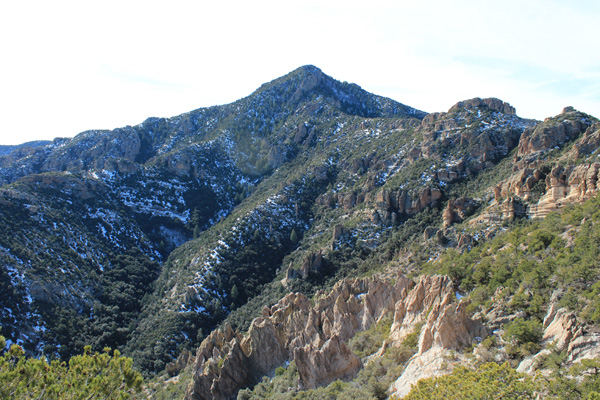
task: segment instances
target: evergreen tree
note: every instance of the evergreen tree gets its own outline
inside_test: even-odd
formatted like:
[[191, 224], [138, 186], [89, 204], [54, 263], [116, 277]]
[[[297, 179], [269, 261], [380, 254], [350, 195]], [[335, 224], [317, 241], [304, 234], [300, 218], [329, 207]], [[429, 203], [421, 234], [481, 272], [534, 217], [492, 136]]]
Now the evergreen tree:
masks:
[[297, 244], [298, 240], [298, 236], [295, 230], [296, 229], [293, 229], [290, 235], [290, 240], [293, 244]]
[[[68, 363], [54, 360], [49, 363], [45, 358], [38, 359], [26, 357], [23, 349], [19, 346], [14, 344], [0, 356], [0, 398], [5, 399], [106, 399], [129, 399], [131, 395], [140, 391], [143, 380], [141, 375], [132, 368], [133, 363], [131, 358], [123, 357], [117, 349], [111, 356], [110, 349], [106, 348], [103, 353], [91, 353], [91, 347], [86, 345], [83, 355], [72, 357]], [[0, 336], [0, 348], [4, 349], [6, 345], [5, 337]]]
[[488, 363], [481, 366], [475, 371], [461, 366], [456, 368], [451, 374], [433, 378], [423, 379], [413, 386], [410, 392], [404, 399], [409, 400], [489, 400], [501, 399], [508, 400], [512, 399], [516, 400], [536, 399], [538, 386], [532, 378], [511, 368], [508, 363], [501, 365], [494, 363]]

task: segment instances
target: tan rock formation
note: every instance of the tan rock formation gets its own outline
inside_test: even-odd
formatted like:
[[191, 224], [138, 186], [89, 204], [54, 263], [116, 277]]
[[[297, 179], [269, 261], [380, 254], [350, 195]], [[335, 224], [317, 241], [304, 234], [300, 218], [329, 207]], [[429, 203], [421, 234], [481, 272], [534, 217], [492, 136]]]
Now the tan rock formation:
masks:
[[[495, 201], [484, 210], [471, 224], [479, 224], [484, 223], [488, 224], [499, 223], [506, 220], [510, 221], [519, 216], [528, 216], [532, 218], [544, 218], [551, 212], [555, 211], [569, 204], [582, 203], [591, 198], [596, 196], [600, 187], [599, 183], [600, 163], [584, 164], [575, 167], [556, 165], [545, 177], [545, 189], [538, 202], [532, 203], [532, 189], [540, 180], [544, 179], [544, 173], [538, 169], [526, 168], [513, 175], [496, 186], [492, 188]], [[453, 216], [449, 209], [443, 211], [444, 222], [450, 221]]]
[[[586, 332], [586, 327], [578, 322], [574, 313], [569, 311], [565, 308], [559, 308], [556, 303], [552, 303], [549, 308], [545, 317], [543, 325], [544, 327], [543, 340], [547, 345], [554, 344], [558, 350], [566, 353], [567, 357], [566, 363], [572, 364], [583, 359], [600, 357], [600, 332], [594, 331]], [[520, 372], [533, 374], [537, 369], [542, 367], [542, 363], [545, 357], [552, 352], [548, 349], [543, 349], [538, 353], [523, 360], [517, 369]]]
[[505, 114], [512, 115], [516, 115], [516, 109], [509, 104], [499, 99], [495, 98], [487, 98], [483, 99], [479, 98], [475, 98], [459, 102], [450, 109], [449, 112], [455, 111], [461, 108], [475, 108], [485, 106], [494, 111], [501, 112]]
[[582, 359], [600, 357], [600, 333], [596, 330], [587, 331], [587, 327], [579, 323], [574, 313], [569, 311], [565, 308], [558, 308], [554, 302], [550, 307], [544, 320], [544, 331], [543, 340], [547, 343], [554, 343], [558, 349], [567, 353], [567, 362], [572, 363], [576, 362]]
[[521, 136], [518, 147], [518, 151], [515, 155], [516, 168], [525, 167], [532, 164], [535, 164], [540, 155], [577, 137], [589, 127], [592, 123], [584, 115], [568, 107], [562, 113], [553, 118], [538, 124], [533, 128], [527, 129]]
[[346, 228], [342, 225], [335, 225], [333, 230], [332, 241], [336, 241], [341, 239], [346, 233]]
[[592, 153], [597, 150], [600, 146], [600, 123], [596, 122], [588, 128], [586, 130], [581, 138], [575, 143], [574, 143], [572, 148], [567, 154], [567, 158], [574, 160], [583, 157]]
[[467, 317], [465, 311], [466, 303], [455, 301], [452, 281], [447, 277], [437, 276], [429, 277], [423, 276], [416, 284], [408, 278], [398, 276], [392, 281], [380, 279], [358, 279], [340, 281], [329, 294], [319, 293], [314, 305], [302, 294], [289, 294], [272, 307], [264, 309], [262, 318], [255, 319], [246, 335], [236, 334], [227, 324], [223, 329], [214, 331], [199, 347], [194, 365], [195, 373], [187, 394], [186, 399], [232, 399], [240, 388], [254, 383], [287, 361], [295, 361], [299, 375], [298, 387], [304, 389], [325, 385], [335, 379], [352, 379], [361, 367], [360, 359], [348, 348], [347, 342], [359, 331], [367, 329], [390, 312], [394, 312], [394, 320], [387, 346], [401, 343], [408, 333], [412, 333], [416, 324], [423, 324], [419, 344], [419, 363], [437, 351], [460, 348], [471, 343], [474, 337], [482, 334], [480, 325]]
[[198, 350], [194, 366], [196, 372], [186, 395], [186, 399], [231, 399], [240, 388], [256, 382], [286, 361], [295, 360], [300, 376], [299, 387], [310, 388], [325, 384], [337, 379], [347, 379], [353, 377], [360, 367], [360, 361], [349, 349], [346, 343], [357, 331], [367, 329], [389, 312], [393, 311], [396, 301], [404, 297], [414, 284], [412, 280], [399, 276], [394, 283], [377, 279], [361, 279], [340, 281], [328, 295], [321, 295], [314, 305], [302, 294], [289, 294], [272, 307], [263, 310], [263, 317], [254, 320], [247, 334], [243, 336], [233, 332], [229, 326], [215, 331], [203, 342]]
[[535, 185], [543, 176], [542, 172], [539, 169], [525, 168], [524, 169], [515, 174], [503, 181], [497, 186], [493, 188], [494, 197], [497, 202], [499, 202], [503, 199], [515, 195], [526, 201], [530, 199], [532, 189]]
[[595, 163], [591, 164], [581, 164], [575, 167], [569, 167], [555, 166], [546, 178], [546, 191], [538, 203], [530, 206], [529, 215], [533, 218], [543, 218], [551, 212], [559, 209], [568, 204], [577, 203], [581, 203], [594, 196], [599, 192], [598, 177], [600, 169], [600, 163]]
[[[325, 385], [336, 379], [340, 379], [344, 380], [353, 378], [357, 373], [361, 366], [360, 360], [350, 349], [345, 341], [341, 340], [338, 335], [334, 335], [323, 344], [320, 348], [312, 344], [294, 349], [294, 359], [298, 368], [298, 372], [301, 377], [299, 384], [299, 389], [306, 389], [313, 388]], [[328, 371], [335, 371], [334, 376]]]
[[424, 231], [423, 235], [423, 239], [426, 240], [428, 240], [436, 236], [440, 230], [439, 228], [429, 227], [427, 227]]
[[549, 343], [554, 343], [559, 350], [566, 350], [573, 338], [581, 334], [580, 328], [578, 326], [574, 312], [570, 312], [565, 308], [558, 308], [554, 302], [550, 307], [544, 319], [544, 329], [543, 340]]
[[[466, 310], [467, 302], [456, 302], [452, 282], [448, 277], [436, 276], [434, 277], [422, 277], [406, 299], [397, 303], [395, 316], [390, 338], [399, 343], [420, 324], [425, 323], [420, 331], [418, 352], [408, 363], [402, 374], [390, 387], [391, 394], [400, 398], [408, 394], [412, 385], [420, 379], [442, 375], [450, 372], [452, 365], [447, 362], [450, 350], [459, 350], [474, 343], [488, 334], [479, 320], [473, 320], [467, 316]], [[462, 358], [461, 354], [453, 357]]]
[[187, 366], [188, 362], [192, 359], [192, 355], [188, 349], [184, 349], [175, 361], [167, 364], [165, 369], [170, 376], [176, 375]]
[[600, 357], [600, 332], [588, 332], [575, 338], [570, 342], [567, 353], [568, 353], [568, 362], [573, 363], [585, 359], [591, 359]]
[[466, 198], [462, 197], [464, 198], [452, 199], [449, 200], [447, 206], [443, 211], [442, 217], [444, 227], [447, 228], [455, 222], [461, 222], [467, 217], [473, 213], [478, 203], [473, 199]]
[[302, 277], [306, 277], [310, 271], [318, 270], [322, 267], [323, 261], [323, 254], [322, 249], [318, 251], [310, 252], [304, 257], [300, 272]]

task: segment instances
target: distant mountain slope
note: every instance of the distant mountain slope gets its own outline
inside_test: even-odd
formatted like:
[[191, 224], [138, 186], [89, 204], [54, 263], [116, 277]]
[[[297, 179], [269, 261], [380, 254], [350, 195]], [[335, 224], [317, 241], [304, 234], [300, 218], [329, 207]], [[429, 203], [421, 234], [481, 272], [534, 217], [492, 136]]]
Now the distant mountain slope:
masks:
[[36, 147], [43, 146], [50, 144], [50, 141], [30, 141], [32, 142], [28, 142], [18, 145], [0, 145], [0, 156], [8, 155], [9, 154], [15, 150], [26, 148], [32, 148]]

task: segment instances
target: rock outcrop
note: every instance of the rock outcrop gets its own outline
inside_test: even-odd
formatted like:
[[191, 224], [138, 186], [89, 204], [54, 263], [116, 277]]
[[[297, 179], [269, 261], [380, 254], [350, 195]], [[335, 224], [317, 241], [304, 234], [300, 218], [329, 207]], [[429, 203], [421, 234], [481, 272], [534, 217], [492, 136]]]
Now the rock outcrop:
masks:
[[496, 98], [487, 98], [483, 99], [479, 98], [475, 98], [459, 102], [452, 107], [449, 112], [455, 111], [461, 108], [469, 108], [471, 109], [481, 107], [486, 107], [493, 111], [500, 112], [509, 115], [516, 115], [516, 109], [508, 103]]
[[[479, 216], [470, 222], [470, 224], [491, 224], [514, 220], [519, 217], [544, 218], [551, 212], [556, 211], [570, 204], [580, 204], [597, 195], [600, 188], [599, 182], [600, 176], [600, 163], [585, 163], [575, 166], [569, 165], [565, 166], [556, 165], [546, 174], [542, 169], [532, 168], [525, 168], [519, 171], [492, 188], [494, 200]], [[452, 223], [455, 217], [449, 204], [443, 215], [446, 226]]]
[[450, 226], [456, 222], [462, 222], [465, 218], [469, 216], [473, 213], [477, 206], [477, 202], [473, 199], [461, 197], [463, 198], [451, 199], [448, 202], [447, 206], [444, 210], [442, 216], [443, 220], [443, 224], [446, 228]]
[[553, 118], [550, 118], [532, 128], [528, 129], [523, 133], [519, 142], [518, 149], [514, 159], [515, 163], [515, 168], [522, 168], [531, 165], [535, 165], [542, 154], [548, 151], [561, 146], [565, 143], [576, 138], [585, 131], [592, 125], [593, 121], [590, 117], [573, 109], [572, 107], [566, 107], [562, 113]]
[[565, 308], [558, 308], [554, 302], [548, 310], [544, 320], [544, 329], [543, 340], [549, 343], [554, 343], [558, 350], [566, 350], [573, 338], [580, 335], [581, 331], [579, 327], [574, 313], [569, 311]]
[[[465, 175], [471, 175], [491, 165], [490, 163], [508, 154], [518, 143], [522, 132], [535, 125], [534, 121], [522, 119], [516, 116], [515, 109], [507, 103], [495, 98], [482, 99], [476, 98], [459, 102], [446, 113], [433, 113], [426, 116], [421, 123], [420, 131], [423, 136], [423, 143], [411, 150], [407, 155], [412, 159], [416, 158], [413, 154], [421, 157], [444, 160], [448, 168], [437, 171], [437, 178], [443, 182], [451, 182]], [[450, 152], [455, 156], [449, 159], [445, 156]]]
[[245, 335], [234, 332], [229, 325], [215, 331], [205, 339], [198, 350], [194, 366], [195, 374], [186, 394], [186, 399], [233, 399], [239, 389], [254, 384], [263, 376], [272, 374], [275, 368], [287, 362], [295, 361], [299, 375], [298, 388], [307, 389], [325, 385], [335, 380], [353, 378], [361, 367], [361, 361], [350, 349], [347, 343], [359, 331], [367, 329], [390, 312], [395, 313], [389, 339], [384, 346], [398, 345], [418, 324], [422, 325], [419, 342], [419, 356], [427, 357], [439, 349], [458, 349], [471, 344], [476, 336], [483, 335], [481, 325], [467, 317], [464, 302], [456, 302], [451, 278], [440, 276], [422, 276], [416, 284], [410, 279], [398, 275], [393, 281], [379, 278], [340, 281], [329, 294], [319, 293], [314, 305], [304, 295], [296, 293], [289, 294], [272, 307], [263, 309], [263, 317], [255, 319]]
[[494, 199], [498, 202], [510, 196], [515, 195], [520, 197], [527, 202], [531, 197], [531, 192], [537, 182], [545, 176], [542, 171], [538, 169], [524, 168], [524, 169], [513, 175], [493, 188]]
[[419, 345], [417, 354], [408, 362], [402, 374], [390, 387], [391, 394], [401, 397], [407, 395], [412, 385], [420, 379], [441, 375], [449, 372], [446, 364], [444, 355], [448, 355], [451, 350], [459, 350], [476, 342], [488, 334], [480, 320], [474, 320], [467, 316], [466, 310], [467, 302], [456, 302], [451, 278], [436, 276], [434, 277], [422, 277], [415, 287], [404, 300], [397, 303], [390, 338], [394, 343], [399, 343], [423, 323], [419, 336]]
[[395, 224], [399, 221], [398, 217], [402, 215], [407, 216], [416, 214], [428, 207], [436, 204], [442, 198], [442, 193], [440, 189], [433, 187], [425, 187], [415, 191], [408, 191], [404, 190], [390, 191], [384, 189], [378, 192], [373, 196], [368, 196], [366, 199], [367, 203], [372, 205], [374, 209], [372, 219], [375, 224], [379, 222], [385, 225]]
[[349, 211], [358, 205], [364, 203], [370, 207], [372, 211], [370, 215], [372, 222], [385, 225], [394, 225], [398, 223], [401, 217], [414, 215], [422, 211], [428, 207], [436, 204], [442, 198], [442, 192], [439, 188], [427, 186], [417, 190], [409, 191], [400, 189], [391, 191], [383, 189], [376, 192], [372, 191], [357, 194], [352, 192], [344, 193], [327, 193], [318, 197], [316, 203], [332, 208], [342, 208]]
[[[564, 352], [567, 356], [566, 363], [572, 364], [585, 359], [595, 358], [600, 356], [600, 332], [596, 331], [587, 331], [586, 327], [578, 322], [574, 313], [564, 308], [559, 308], [556, 303], [552, 303], [549, 308], [544, 319], [543, 325], [544, 329], [543, 336], [543, 342], [548, 345], [554, 345], [558, 351]], [[546, 348], [534, 355], [526, 358], [519, 364], [517, 371], [532, 374], [537, 369], [541, 367], [543, 360], [551, 351]]]
[[300, 388], [312, 388], [335, 380], [353, 378], [360, 368], [360, 360], [348, 349], [347, 342], [358, 331], [366, 329], [389, 312], [393, 311], [396, 301], [404, 297], [414, 285], [412, 280], [399, 276], [394, 283], [377, 279], [344, 280], [338, 283], [328, 295], [321, 294], [314, 306], [304, 295], [296, 293], [289, 294], [272, 307], [263, 309], [263, 317], [254, 319], [246, 336], [233, 332], [229, 326], [215, 331], [200, 345], [195, 362], [195, 375], [186, 395], [186, 399], [232, 399], [239, 389], [255, 383], [263, 376], [268, 375], [285, 362], [295, 360], [301, 380], [297, 383]]
[[305, 255], [302, 263], [300, 272], [303, 278], [306, 278], [310, 271], [315, 271], [321, 269], [323, 262], [323, 252], [324, 251], [320, 250], [315, 252], [312, 251]]
[[544, 194], [537, 204], [531, 205], [528, 212], [531, 217], [536, 218], [543, 218], [551, 212], [559, 209], [568, 204], [577, 203], [581, 203], [596, 195], [599, 188], [598, 183], [600, 167], [600, 163], [594, 163], [590, 164], [581, 164], [575, 167], [569, 166], [565, 167], [558, 165], [553, 168], [546, 178], [546, 189]]
[[600, 123], [596, 122], [587, 129], [579, 140], [575, 143], [573, 145], [572, 149], [567, 153], [567, 157], [573, 160], [586, 156], [595, 152], [600, 146]]

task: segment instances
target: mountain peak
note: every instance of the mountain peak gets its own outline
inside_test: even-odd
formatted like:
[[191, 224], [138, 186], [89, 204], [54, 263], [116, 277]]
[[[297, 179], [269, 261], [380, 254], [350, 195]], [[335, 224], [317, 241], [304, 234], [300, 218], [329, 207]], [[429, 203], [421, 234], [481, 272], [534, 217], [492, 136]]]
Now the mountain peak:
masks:
[[279, 97], [285, 104], [296, 106], [302, 101], [321, 98], [347, 114], [365, 117], [398, 116], [415, 117], [421, 119], [427, 114], [390, 99], [375, 95], [366, 91], [354, 83], [341, 82], [324, 73], [317, 67], [313, 65], [304, 65], [285, 75], [261, 86], [254, 94], [262, 94], [274, 98]]
[[324, 74], [321, 69], [313, 65], [308, 64], [310, 65], [305, 65], [298, 68], [289, 74], [302, 73], [317, 75], [324, 75]]

